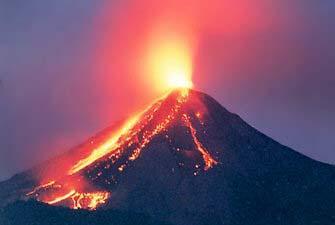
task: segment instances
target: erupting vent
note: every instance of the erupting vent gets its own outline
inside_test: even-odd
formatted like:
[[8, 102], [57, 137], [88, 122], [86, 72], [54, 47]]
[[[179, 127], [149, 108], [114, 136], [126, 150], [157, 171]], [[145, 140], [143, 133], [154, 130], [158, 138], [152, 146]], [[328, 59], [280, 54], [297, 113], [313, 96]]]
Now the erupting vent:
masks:
[[[194, 149], [203, 161], [203, 167], [197, 163], [194, 166], [197, 170], [192, 174], [197, 175], [200, 170], [206, 171], [212, 168], [218, 163], [197, 136], [198, 132], [194, 123], [199, 124], [203, 126], [202, 116], [207, 111], [200, 107], [197, 112], [191, 112], [186, 110], [189, 99], [189, 89], [181, 89], [165, 97], [156, 102], [146, 110], [131, 118], [102, 143], [92, 149], [89, 149], [88, 154], [78, 160], [61, 176], [56, 179], [46, 182], [36, 187], [26, 195], [27, 196], [52, 205], [61, 205], [76, 209], [85, 209], [94, 210], [101, 205], [113, 199], [113, 186], [117, 185], [117, 177], [127, 169], [130, 164], [134, 163], [138, 159], [155, 137], [162, 135], [168, 137], [167, 133], [168, 128], [176, 124], [180, 124], [185, 128], [193, 143]], [[96, 179], [103, 179], [105, 185], [96, 185]]]

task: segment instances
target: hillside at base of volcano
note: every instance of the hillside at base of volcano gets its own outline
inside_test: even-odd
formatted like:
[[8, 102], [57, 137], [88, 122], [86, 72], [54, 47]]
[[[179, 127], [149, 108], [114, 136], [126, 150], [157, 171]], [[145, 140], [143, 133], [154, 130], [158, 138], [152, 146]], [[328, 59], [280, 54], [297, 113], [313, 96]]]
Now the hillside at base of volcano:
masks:
[[[238, 115], [230, 113], [211, 97], [201, 92], [183, 89], [175, 91], [154, 103], [145, 111], [116, 127], [108, 128], [90, 139], [85, 143], [58, 157], [38, 166], [31, 170], [17, 175], [0, 184], [0, 196], [3, 201], [2, 205], [21, 200], [31, 199], [47, 203], [55, 207], [40, 205], [38, 210], [56, 210], [60, 206], [75, 209], [109, 210], [114, 209], [148, 215], [156, 220], [178, 225], [231, 224], [265, 225], [314, 224], [330, 225], [335, 223], [335, 167], [315, 161], [289, 148], [282, 145], [256, 130], [241, 119]], [[52, 173], [55, 168], [59, 168], [56, 175]]]

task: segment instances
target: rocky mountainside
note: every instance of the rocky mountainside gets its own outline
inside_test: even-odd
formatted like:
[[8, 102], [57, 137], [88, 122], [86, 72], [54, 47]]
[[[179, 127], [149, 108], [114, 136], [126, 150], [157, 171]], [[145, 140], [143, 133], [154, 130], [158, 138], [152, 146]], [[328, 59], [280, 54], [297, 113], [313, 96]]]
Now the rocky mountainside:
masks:
[[211, 97], [203, 93], [191, 90], [176, 90], [153, 104], [149, 108], [117, 126], [106, 129], [79, 146], [59, 157], [48, 161], [27, 172], [15, 176], [11, 179], [0, 184], [0, 196], [3, 201], [2, 205], [19, 200], [31, 199], [47, 203], [54, 206], [63, 206], [74, 209], [102, 210], [115, 209], [149, 215], [157, 220], [179, 225], [186, 224], [200, 225], [205, 224], [258, 224], [296, 224], [335, 224], [335, 167], [315, 161], [298, 153], [291, 149], [282, 145], [261, 133], [243, 121], [238, 115], [230, 113]]

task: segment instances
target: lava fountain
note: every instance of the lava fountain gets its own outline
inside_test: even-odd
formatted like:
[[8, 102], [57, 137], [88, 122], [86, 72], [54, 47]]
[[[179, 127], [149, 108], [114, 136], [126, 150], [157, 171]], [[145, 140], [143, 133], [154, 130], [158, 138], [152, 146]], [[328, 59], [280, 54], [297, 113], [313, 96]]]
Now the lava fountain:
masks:
[[159, 30], [161, 31], [154, 32], [147, 47], [146, 66], [145, 72], [150, 75], [155, 87], [162, 91], [170, 91], [177, 88], [193, 88], [192, 75], [192, 68], [193, 54], [191, 45], [192, 41], [188, 40], [187, 35], [182, 35], [171, 32]]

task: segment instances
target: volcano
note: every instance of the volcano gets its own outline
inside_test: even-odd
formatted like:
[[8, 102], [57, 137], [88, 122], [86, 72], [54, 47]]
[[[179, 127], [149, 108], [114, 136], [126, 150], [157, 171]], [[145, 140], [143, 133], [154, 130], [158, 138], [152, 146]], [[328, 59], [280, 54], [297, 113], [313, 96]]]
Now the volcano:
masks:
[[104, 130], [77, 147], [26, 172], [19, 174], [0, 184], [1, 205], [7, 213], [9, 208], [18, 211], [13, 205], [16, 200], [26, 201], [21, 204], [30, 204], [32, 200], [47, 204], [39, 206], [39, 210], [62, 207], [68, 208], [74, 213], [81, 209], [95, 211], [114, 209], [137, 213], [143, 213], [157, 220], [179, 225], [226, 224], [335, 224], [335, 167], [315, 161], [289, 148], [282, 145], [256, 130], [245, 122], [237, 115], [229, 112], [211, 97], [203, 93], [188, 89], [180, 89], [174, 91], [155, 102], [145, 110], [126, 120]]

